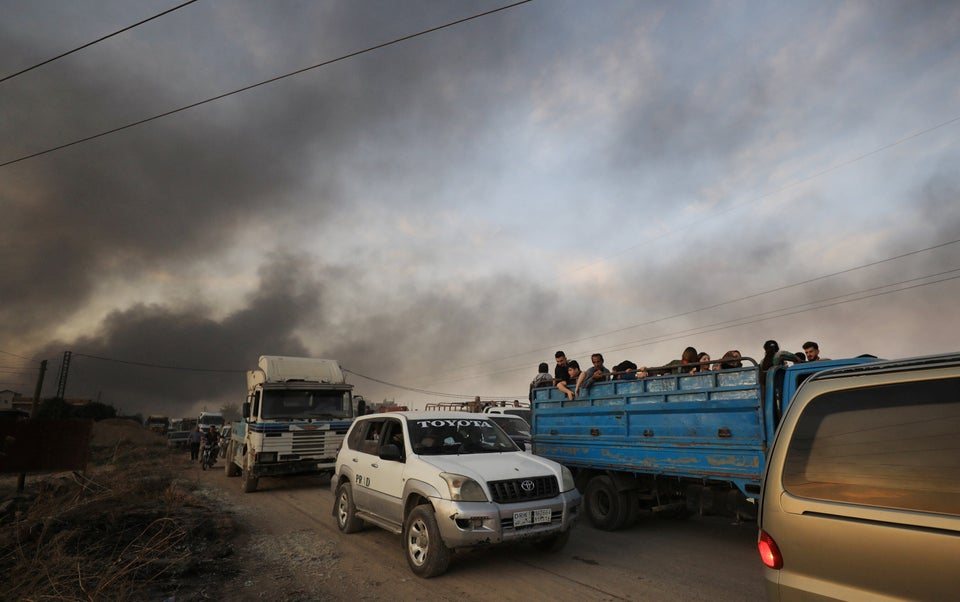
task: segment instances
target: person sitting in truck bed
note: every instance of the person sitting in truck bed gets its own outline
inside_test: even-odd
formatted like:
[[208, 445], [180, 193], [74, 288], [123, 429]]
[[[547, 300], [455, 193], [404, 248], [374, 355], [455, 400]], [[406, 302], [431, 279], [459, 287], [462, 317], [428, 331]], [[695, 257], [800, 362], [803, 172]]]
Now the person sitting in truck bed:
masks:
[[680, 360], [673, 360], [664, 367], [668, 369], [665, 373], [670, 374], [686, 374], [691, 373], [693, 366], [688, 365], [697, 363], [698, 352], [694, 347], [688, 346], [683, 352]]
[[637, 372], [638, 366], [633, 362], [629, 360], [625, 360], [614, 366], [611, 372], [611, 378], [614, 380], [630, 380], [638, 378]]
[[719, 367], [721, 370], [728, 369], [738, 368], [742, 367], [741, 354], [738, 350], [730, 350], [723, 355], [720, 361]]
[[697, 357], [697, 363], [699, 364], [692, 369], [691, 373], [697, 373], [709, 371], [712, 369], [710, 362], [711, 358], [709, 354], [705, 352], [700, 352]]
[[611, 371], [604, 366], [604, 359], [601, 353], [593, 353], [591, 357], [592, 366], [580, 374], [576, 383], [575, 396], [579, 397], [586, 396], [595, 382], [599, 382], [608, 379]]
[[557, 388], [563, 392], [567, 396], [568, 400], [573, 400], [575, 396], [575, 392], [570, 387], [575, 387], [580, 376], [581, 372], [578, 362], [575, 360], [570, 360], [567, 362], [568, 376], [567, 380], [557, 382]]

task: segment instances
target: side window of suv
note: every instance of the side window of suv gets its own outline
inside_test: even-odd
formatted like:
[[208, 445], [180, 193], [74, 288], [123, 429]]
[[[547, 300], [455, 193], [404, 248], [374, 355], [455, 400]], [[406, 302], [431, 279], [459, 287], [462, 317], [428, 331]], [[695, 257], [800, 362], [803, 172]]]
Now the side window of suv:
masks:
[[960, 515], [960, 416], [960, 379], [942, 379], [860, 388], [826, 393], [810, 401], [799, 418], [787, 451], [782, 478], [784, 489], [796, 497], [885, 508]]
[[382, 431], [382, 444], [394, 444], [399, 448], [402, 457], [405, 457], [405, 452], [403, 426], [399, 420], [393, 419], [385, 421]]
[[367, 426], [366, 422], [357, 422], [349, 433], [346, 442], [348, 448], [352, 450], [359, 451], [362, 443]]
[[349, 435], [347, 443], [350, 449], [364, 453], [377, 456], [380, 442], [380, 435], [383, 431], [384, 420], [379, 419], [377, 420], [366, 420], [357, 423], [355, 428]]

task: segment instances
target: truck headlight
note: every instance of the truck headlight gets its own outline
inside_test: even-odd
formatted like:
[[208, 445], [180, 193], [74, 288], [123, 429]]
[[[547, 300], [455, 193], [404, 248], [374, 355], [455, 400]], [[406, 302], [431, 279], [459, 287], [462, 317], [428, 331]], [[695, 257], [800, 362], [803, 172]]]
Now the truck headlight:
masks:
[[256, 455], [257, 461], [263, 463], [272, 463], [277, 461], [277, 452], [262, 452]]
[[481, 486], [474, 480], [468, 477], [461, 475], [449, 473], [441, 473], [440, 475], [446, 482], [449, 489], [450, 499], [456, 501], [475, 501], [484, 502], [488, 501], [486, 496]]
[[562, 480], [561, 485], [561, 491], [565, 492], [571, 490], [575, 488], [575, 483], [574, 478], [571, 471], [565, 466], [561, 465], [561, 476]]

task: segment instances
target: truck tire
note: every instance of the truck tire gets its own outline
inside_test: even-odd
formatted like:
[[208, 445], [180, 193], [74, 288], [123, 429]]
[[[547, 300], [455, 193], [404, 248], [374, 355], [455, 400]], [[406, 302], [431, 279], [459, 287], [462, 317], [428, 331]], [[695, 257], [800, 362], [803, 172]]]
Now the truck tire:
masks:
[[618, 492], [611, 478], [604, 475], [593, 477], [588, 483], [584, 497], [584, 501], [589, 521], [594, 528], [606, 531], [615, 531], [623, 526], [630, 514], [630, 508], [627, 494]]
[[451, 552], [442, 540], [432, 506], [425, 504], [415, 506], [406, 518], [403, 531], [404, 543], [408, 564], [413, 573], [424, 578], [430, 578], [444, 573], [448, 568], [451, 558]]
[[356, 516], [356, 508], [353, 501], [351, 483], [345, 482], [339, 485], [336, 490], [335, 505], [335, 514], [340, 531], [349, 534], [360, 530], [363, 526], [363, 521]]
[[234, 460], [235, 454], [234, 443], [231, 441], [227, 446], [227, 450], [225, 458], [225, 473], [226, 477], [234, 477], [239, 476], [241, 472], [240, 467], [236, 465]]
[[570, 529], [537, 541], [534, 543], [534, 547], [541, 552], [550, 553], [555, 553], [560, 551], [568, 542], [570, 534]]
[[244, 464], [241, 476], [243, 492], [246, 493], [250, 493], [255, 492], [258, 486], [258, 482], [259, 478], [252, 475], [251, 459], [247, 456], [244, 457]]

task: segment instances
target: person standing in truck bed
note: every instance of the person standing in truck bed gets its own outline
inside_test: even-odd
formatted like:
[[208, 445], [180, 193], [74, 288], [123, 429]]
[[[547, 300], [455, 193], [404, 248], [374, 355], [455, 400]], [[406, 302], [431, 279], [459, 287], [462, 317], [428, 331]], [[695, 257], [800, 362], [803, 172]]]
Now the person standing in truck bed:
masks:
[[563, 381], [565, 381], [569, 378], [568, 371], [568, 361], [563, 350], [558, 350], [555, 354], [555, 358], [556, 364], [554, 372], [554, 383], [558, 384]]
[[554, 380], [549, 373], [549, 365], [545, 362], [541, 362], [538, 367], [538, 373], [530, 384], [529, 391], [528, 400], [532, 402], [533, 400], [533, 390], [542, 387], [550, 387], [554, 385]]

